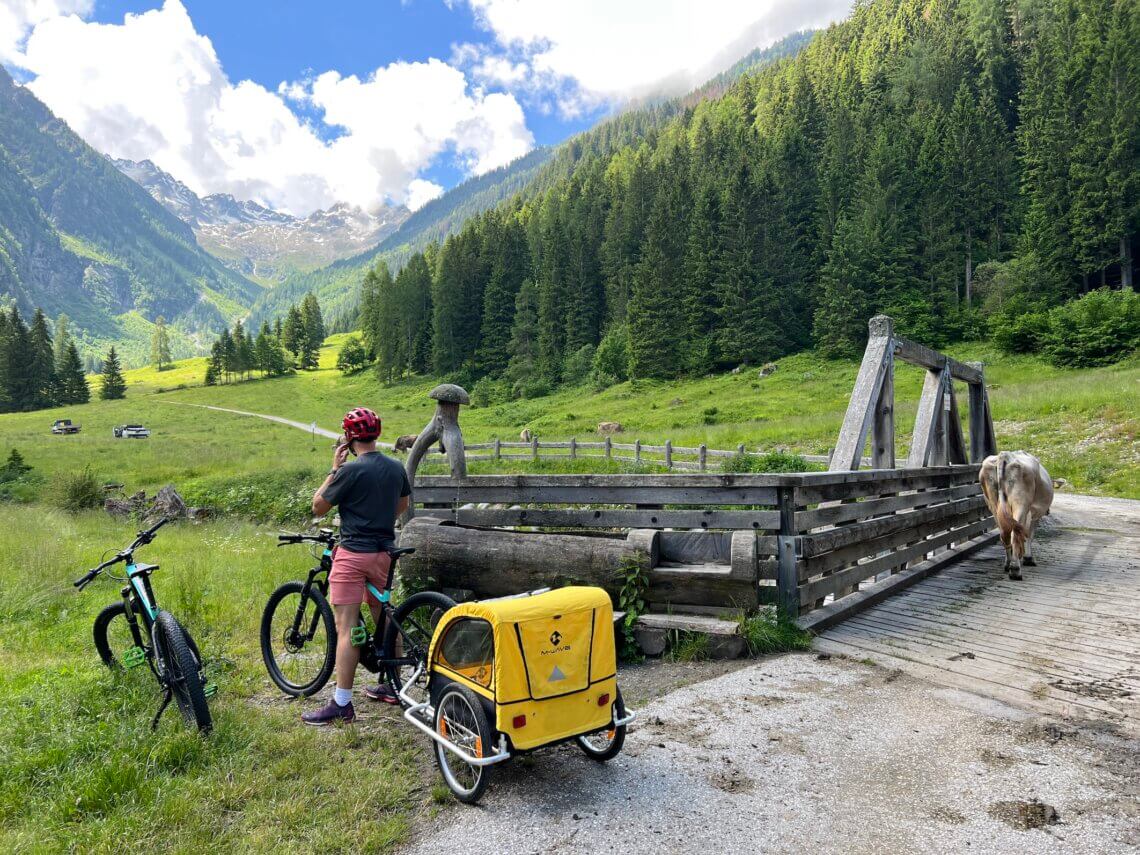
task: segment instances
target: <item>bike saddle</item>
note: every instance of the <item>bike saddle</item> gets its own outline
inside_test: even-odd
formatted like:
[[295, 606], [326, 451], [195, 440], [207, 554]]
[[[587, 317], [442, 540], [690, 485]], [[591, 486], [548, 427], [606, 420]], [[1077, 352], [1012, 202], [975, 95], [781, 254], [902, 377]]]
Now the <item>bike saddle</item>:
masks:
[[417, 550], [413, 547], [405, 547], [403, 548], [398, 548], [388, 551], [393, 563], [403, 556], [414, 553]]

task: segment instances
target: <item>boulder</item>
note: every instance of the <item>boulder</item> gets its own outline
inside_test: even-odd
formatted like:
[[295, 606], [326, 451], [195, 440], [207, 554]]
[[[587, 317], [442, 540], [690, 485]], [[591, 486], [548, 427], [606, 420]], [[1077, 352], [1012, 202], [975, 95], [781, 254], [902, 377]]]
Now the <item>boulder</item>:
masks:
[[777, 364], [770, 362], [760, 368], [759, 375], [762, 378], [769, 376], [777, 371]]
[[605, 435], [614, 434], [624, 432], [624, 428], [619, 422], [603, 421], [598, 424], [597, 429], [597, 433]]
[[188, 507], [172, 484], [161, 488], [152, 501], [144, 516], [145, 521], [152, 522], [164, 517], [170, 519], [178, 519], [188, 516]]
[[672, 407], [680, 406], [684, 404], [684, 400], [680, 397], [676, 397], [669, 402], [669, 406]]

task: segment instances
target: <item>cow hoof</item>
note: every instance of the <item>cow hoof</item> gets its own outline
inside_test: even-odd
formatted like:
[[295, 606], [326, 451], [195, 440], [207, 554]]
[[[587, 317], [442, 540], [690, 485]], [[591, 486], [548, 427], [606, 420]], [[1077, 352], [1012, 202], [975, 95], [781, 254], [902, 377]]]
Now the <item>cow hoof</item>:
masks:
[[1022, 561], [1023, 566], [1037, 566], [1035, 561], [1031, 556], [1026, 556]]
[[1023, 577], [1021, 573], [1016, 573], [1011, 572], [1009, 575], [1009, 579], [1012, 581], [1022, 581]]

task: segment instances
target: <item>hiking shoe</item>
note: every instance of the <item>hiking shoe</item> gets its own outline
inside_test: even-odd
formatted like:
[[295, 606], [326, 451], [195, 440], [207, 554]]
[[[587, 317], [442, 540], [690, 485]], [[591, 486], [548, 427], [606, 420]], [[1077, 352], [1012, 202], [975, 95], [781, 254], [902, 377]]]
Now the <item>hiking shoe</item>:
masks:
[[363, 694], [370, 699], [374, 701], [378, 701], [394, 705], [399, 703], [399, 699], [395, 691], [386, 683], [380, 683], [375, 686], [370, 686], [363, 689]]
[[331, 699], [328, 704], [317, 710], [303, 713], [301, 717], [303, 722], [310, 725], [321, 726], [340, 722], [346, 724], [352, 723], [355, 719], [355, 711], [351, 700], [347, 705], [341, 706]]

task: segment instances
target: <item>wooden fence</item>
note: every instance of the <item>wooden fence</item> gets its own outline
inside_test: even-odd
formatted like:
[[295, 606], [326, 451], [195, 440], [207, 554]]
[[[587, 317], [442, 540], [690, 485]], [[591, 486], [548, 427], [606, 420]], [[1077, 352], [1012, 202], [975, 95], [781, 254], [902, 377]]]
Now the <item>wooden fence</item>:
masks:
[[[562, 441], [543, 441], [536, 436], [528, 441], [504, 441], [497, 439], [490, 442], [465, 444], [466, 461], [540, 460], [545, 459], [604, 459], [659, 467], [672, 471], [706, 472], [719, 470], [721, 461], [741, 456], [763, 456], [774, 452], [793, 453], [781, 448], [766, 450], [749, 450], [742, 442], [735, 450], [714, 449], [702, 444], [694, 447], [674, 445], [670, 439], [661, 444], [651, 444], [636, 440], [631, 443], [614, 442], [610, 436], [600, 441], [571, 439]], [[830, 464], [831, 453], [824, 455], [799, 454], [806, 462]], [[863, 463], [869, 463], [871, 458], [865, 457]], [[440, 453], [436, 447], [432, 454]]]
[[[993, 529], [977, 480], [978, 466], [968, 464], [933, 468], [787, 474], [617, 475], [419, 476], [414, 496], [424, 518], [406, 534], [431, 540], [423, 525], [454, 525], [477, 529], [562, 529], [564, 534], [623, 538], [625, 530], [653, 533], [645, 553], [650, 566], [649, 602], [654, 610], [741, 611], [775, 600], [791, 615], [800, 616], [854, 594]], [[600, 566], [575, 562], [576, 540], [569, 538], [562, 553], [534, 569], [533, 582], [547, 584], [575, 578], [615, 590], [621, 583]], [[451, 586], [458, 566], [469, 560], [470, 541], [449, 551], [429, 548], [409, 562], [417, 571]]]

